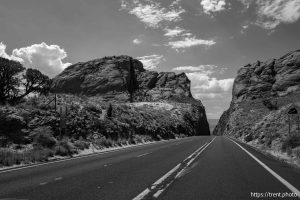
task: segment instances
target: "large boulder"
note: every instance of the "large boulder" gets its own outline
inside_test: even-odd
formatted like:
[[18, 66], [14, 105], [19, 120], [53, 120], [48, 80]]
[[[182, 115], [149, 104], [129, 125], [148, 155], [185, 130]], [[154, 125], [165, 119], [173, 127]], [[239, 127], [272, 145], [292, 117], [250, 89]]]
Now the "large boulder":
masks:
[[139, 88], [135, 96], [140, 101], [144, 100], [151, 101], [176, 99], [187, 100], [193, 100], [190, 90], [190, 81], [185, 73], [177, 74], [173, 72], [158, 72], [145, 70], [141, 62], [128, 56], [113, 56], [111, 57], [106, 57], [82, 63], [82, 62], [72, 65], [67, 68], [53, 80], [52, 91], [59, 93], [64, 93], [81, 94], [89, 96], [114, 96], [116, 100], [121, 100], [120, 95], [124, 97], [127, 93], [127, 86], [129, 77], [131, 72], [130, 73], [131, 58], [134, 71], [134, 77], [136, 77], [136, 84], [135, 88]]

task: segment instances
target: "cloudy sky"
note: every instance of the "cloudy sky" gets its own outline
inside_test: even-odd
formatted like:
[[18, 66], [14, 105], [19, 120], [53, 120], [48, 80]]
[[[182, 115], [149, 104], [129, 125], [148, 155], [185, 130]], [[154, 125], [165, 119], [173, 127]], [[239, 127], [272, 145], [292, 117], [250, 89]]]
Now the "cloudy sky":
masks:
[[0, 0], [0, 56], [20, 61], [27, 67], [39, 68], [42, 72], [52, 77], [56, 75], [66, 67], [73, 63], [111, 55], [126, 54], [140, 59], [148, 69], [162, 71], [186, 72], [192, 82], [192, 92], [194, 96], [202, 101], [206, 108], [208, 117], [216, 119], [229, 105], [233, 80], [238, 69], [246, 64], [261, 60], [278, 57], [292, 50], [300, 49], [300, 0], [294, 0], [50, 0]]

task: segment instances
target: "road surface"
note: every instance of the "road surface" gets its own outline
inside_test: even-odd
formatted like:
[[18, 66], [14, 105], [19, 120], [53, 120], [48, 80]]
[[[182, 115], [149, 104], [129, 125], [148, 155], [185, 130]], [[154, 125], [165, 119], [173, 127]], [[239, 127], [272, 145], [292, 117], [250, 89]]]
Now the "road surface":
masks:
[[279, 194], [287, 195], [300, 189], [300, 171], [280, 162], [267, 157], [244, 145], [239, 145], [225, 137], [201, 136], [203, 137], [193, 137], [124, 149], [112, 152], [38, 166], [0, 172], [0, 199], [57, 200], [100, 200], [153, 199], [174, 200], [223, 199], [256, 199], [257, 195]]

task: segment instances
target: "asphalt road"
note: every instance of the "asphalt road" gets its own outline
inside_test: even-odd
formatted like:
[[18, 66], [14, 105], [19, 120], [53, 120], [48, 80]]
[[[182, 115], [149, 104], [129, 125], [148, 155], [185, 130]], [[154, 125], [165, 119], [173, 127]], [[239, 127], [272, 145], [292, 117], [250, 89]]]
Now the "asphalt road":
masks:
[[[240, 147], [232, 141], [224, 137], [207, 137], [193, 137], [145, 145], [97, 155], [32, 167], [12, 171], [0, 172], [0, 199], [56, 200], [75, 200], [79, 199], [90, 200], [96, 200], [157, 199], [173, 200], [200, 199], [223, 199], [257, 199], [253, 195], [263, 195], [267, 192], [287, 194], [291, 192], [291, 187], [300, 190], [300, 171], [287, 165], [263, 155], [246, 146], [242, 145], [247, 151], [275, 173], [275, 175], [271, 173], [254, 159]], [[279, 180], [278, 176], [282, 178], [283, 182]]]

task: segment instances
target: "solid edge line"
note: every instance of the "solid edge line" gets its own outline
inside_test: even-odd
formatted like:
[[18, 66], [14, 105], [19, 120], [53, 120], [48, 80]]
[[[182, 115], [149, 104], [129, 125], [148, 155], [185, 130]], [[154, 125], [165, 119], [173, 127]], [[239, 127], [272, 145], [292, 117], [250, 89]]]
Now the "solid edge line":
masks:
[[166, 140], [160, 141], [147, 143], [143, 143], [131, 146], [127, 146], [117, 149], [107, 150], [102, 152], [98, 152], [85, 155], [77, 156], [75, 157], [62, 159], [48, 162], [45, 163], [33, 164], [26, 166], [13, 168], [0, 170], [0, 174], [9, 172], [14, 171], [30, 168], [46, 165], [63, 162], [73, 160], [89, 157], [100, 155], [113, 152], [116, 152], [128, 149], [140, 147], [147, 146], [153, 144], [157, 144], [164, 143], [176, 140], [180, 140], [185, 139], [187, 138], [180, 138], [176, 139]]
[[[155, 189], [157, 185], [159, 185], [161, 183], [177, 170], [181, 165], [181, 163], [179, 163], [173, 168], [165, 174], [160, 178], [153, 183], [150, 188], [153, 189]], [[141, 200], [151, 192], [152, 191], [148, 188], [145, 189], [145, 190], [132, 199], [133, 200]], [[205, 146], [205, 148], [217, 137], [214, 137], [211, 141], [211, 142], [207, 144], [207, 142], [189, 155], [185, 160], [189, 157], [197, 152], [203, 147]], [[157, 197], [164, 191], [162, 190], [158, 195]], [[158, 191], [155, 193], [156, 194]]]
[[275, 172], [265, 164], [253, 155], [243, 147], [235, 141], [230, 138], [226, 137], [227, 138], [233, 142], [249, 155], [251, 157], [256, 161], [271, 174], [284, 185], [290, 190], [294, 193], [296, 193], [299, 198], [300, 196], [300, 191], [287, 181]]

